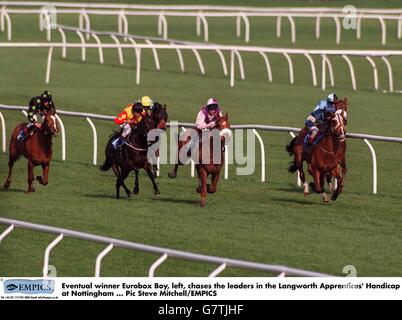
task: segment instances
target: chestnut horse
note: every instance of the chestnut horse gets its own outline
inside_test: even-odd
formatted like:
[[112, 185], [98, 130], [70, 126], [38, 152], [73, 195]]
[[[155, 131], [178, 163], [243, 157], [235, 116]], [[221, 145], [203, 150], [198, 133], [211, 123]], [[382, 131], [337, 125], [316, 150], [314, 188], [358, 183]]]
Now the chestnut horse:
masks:
[[308, 170], [314, 179], [314, 183], [310, 183], [310, 184], [315, 192], [320, 193], [324, 202], [328, 202], [328, 198], [324, 190], [324, 178], [328, 177], [329, 175], [333, 177], [337, 180], [337, 187], [330, 198], [335, 201], [340, 193], [341, 193], [344, 185], [344, 176], [339, 173], [339, 164], [345, 159], [346, 147], [346, 137], [344, 119], [341, 112], [336, 112], [334, 117], [331, 122], [330, 129], [330, 133], [325, 135], [317, 144], [314, 148], [309, 163]]
[[[313, 147], [310, 158], [304, 158], [308, 163], [308, 171], [314, 179], [314, 183], [309, 183], [315, 192], [320, 193], [324, 202], [328, 202], [328, 198], [324, 190], [324, 179], [327, 178], [327, 182], [333, 176], [337, 181], [337, 187], [332, 194], [331, 198], [334, 202], [342, 191], [344, 184], [344, 179], [346, 172], [346, 160], [345, 162], [346, 144], [345, 119], [346, 113], [339, 108], [335, 113], [329, 124], [327, 131], [323, 133], [323, 138]], [[309, 193], [308, 185], [304, 181], [305, 195]], [[342, 167], [342, 176], [339, 171], [339, 163]], [[294, 169], [296, 172], [296, 166], [294, 165], [289, 168], [289, 170]]]
[[[289, 168], [289, 172], [294, 172], [298, 171], [302, 182], [304, 187], [304, 194], [306, 197], [309, 193], [309, 187], [307, 181], [306, 183], [305, 174], [303, 168], [303, 162], [310, 160], [312, 150], [306, 151], [304, 147], [304, 140], [309, 130], [305, 127], [299, 133], [295, 138], [293, 138], [289, 145], [286, 146], [286, 149], [289, 153], [289, 155], [294, 155], [294, 160], [292, 164]], [[346, 123], [348, 104], [348, 99], [344, 98], [343, 100], [338, 100], [335, 104], [336, 112], [341, 114], [346, 127], [347, 121]], [[340, 163], [342, 170], [342, 176], [345, 177], [347, 170], [345, 156], [340, 159]], [[331, 175], [328, 174], [326, 178], [330, 188], [330, 192], [334, 191], [333, 185], [331, 183]], [[325, 131], [327, 128], [321, 128], [319, 129]]]
[[28, 159], [28, 193], [36, 191], [33, 185], [34, 179], [34, 167], [40, 165], [42, 166], [43, 174], [42, 176], [37, 176], [36, 179], [39, 183], [45, 186], [48, 184], [48, 178], [50, 162], [52, 159], [52, 137], [57, 134], [58, 130], [57, 121], [55, 115], [55, 110], [53, 108], [44, 113], [44, 122], [42, 123], [40, 128], [35, 128], [29, 136], [24, 141], [18, 141], [17, 137], [19, 133], [28, 123], [21, 123], [16, 126], [11, 137], [9, 147], [9, 171], [7, 179], [4, 184], [4, 188], [7, 189], [10, 187], [12, 179], [12, 169], [15, 162], [22, 155]]
[[[214, 145], [212, 136], [206, 143], [209, 143], [210, 147], [208, 163], [203, 163], [202, 151], [203, 147], [202, 146], [203, 143], [200, 138], [198, 154], [199, 163], [195, 165], [197, 171], [198, 177], [198, 185], [196, 191], [201, 194], [201, 199], [200, 203], [201, 207], [205, 207], [206, 203], [206, 197], [207, 193], [215, 193], [217, 190], [217, 186], [220, 176], [220, 172], [225, 160], [224, 156], [225, 144], [225, 140], [231, 138], [230, 124], [228, 120], [228, 114], [226, 113], [223, 117], [219, 117], [216, 121], [216, 125], [214, 129], [218, 129], [220, 132], [220, 143], [219, 150], [214, 150], [213, 145]], [[214, 163], [213, 160], [215, 151], [220, 152], [220, 163]], [[211, 185], [207, 184], [207, 177], [211, 174]]]

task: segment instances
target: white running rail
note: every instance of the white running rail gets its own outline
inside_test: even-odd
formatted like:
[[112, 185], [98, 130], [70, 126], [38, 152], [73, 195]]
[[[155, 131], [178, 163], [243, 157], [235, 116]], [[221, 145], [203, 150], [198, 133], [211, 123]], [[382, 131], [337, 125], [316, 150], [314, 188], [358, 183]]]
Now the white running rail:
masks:
[[168, 257], [170, 257], [197, 262], [213, 264], [228, 267], [271, 273], [294, 276], [313, 277], [327, 277], [332, 275], [292, 268], [280, 265], [273, 265], [240, 260], [237, 260], [188, 252], [153, 246], [122, 240], [80, 232], [72, 230], [10, 219], [0, 217], [0, 223], [9, 227], [0, 235], [0, 241], [8, 235], [16, 228], [18, 228], [59, 235], [46, 249], [44, 257], [43, 276], [47, 276], [48, 265], [50, 253], [63, 238], [71, 238], [100, 243], [108, 245], [98, 256], [96, 260], [95, 275], [96, 277], [100, 276], [101, 264], [102, 259], [114, 248], [121, 248], [155, 254], [162, 256], [152, 264], [148, 272], [149, 277], [153, 277], [156, 270]]

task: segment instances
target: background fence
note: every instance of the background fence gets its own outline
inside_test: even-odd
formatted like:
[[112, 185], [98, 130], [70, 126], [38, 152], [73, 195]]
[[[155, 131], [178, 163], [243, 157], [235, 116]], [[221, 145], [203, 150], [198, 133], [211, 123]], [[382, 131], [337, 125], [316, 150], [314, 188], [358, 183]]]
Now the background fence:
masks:
[[[191, 50], [196, 56], [201, 73], [205, 75], [205, 70], [203, 62], [198, 52], [200, 50], [216, 52], [220, 57], [224, 74], [227, 69], [226, 60], [221, 52], [226, 52], [230, 54], [230, 86], [234, 88], [235, 78], [236, 61], [237, 61], [240, 73], [240, 77], [243, 81], [245, 78], [244, 66], [241, 53], [256, 53], [263, 57], [266, 69], [268, 81], [272, 82], [272, 72], [270, 63], [267, 54], [280, 54], [284, 56], [288, 62], [289, 72], [289, 80], [290, 84], [294, 84], [294, 72], [293, 63], [290, 55], [300, 55], [305, 57], [310, 65], [313, 85], [317, 87], [317, 74], [315, 65], [312, 56], [316, 56], [321, 57], [321, 87], [324, 91], [327, 86], [327, 70], [328, 70], [331, 87], [335, 87], [334, 73], [330, 57], [333, 56], [340, 56], [345, 60], [349, 68], [353, 91], [357, 89], [356, 77], [352, 62], [349, 57], [362, 57], [366, 58], [372, 67], [373, 73], [373, 85], [375, 90], [378, 90], [378, 71], [373, 57], [380, 57], [385, 64], [388, 70], [389, 92], [394, 92], [393, 70], [388, 58], [391, 56], [402, 56], [402, 50], [317, 50], [274, 48], [241, 46], [215, 45], [193, 44], [155, 44], [151, 43], [143, 44], [138, 44], [134, 42], [130, 44], [122, 43], [115, 37], [116, 43], [101, 43], [98, 38], [97, 44], [91, 43], [86, 43], [83, 34], [80, 35], [81, 43], [57, 43], [51, 42], [39, 43], [31, 42], [9, 43], [0, 43], [0, 47], [11, 48], [48, 48], [47, 64], [45, 82], [49, 83], [50, 79], [53, 51], [54, 48], [61, 48], [66, 52], [67, 48], [77, 48], [81, 49], [81, 57], [82, 61], [86, 60], [86, 49], [98, 49], [100, 53], [104, 49], [114, 49], [118, 50], [120, 64], [124, 64], [123, 52], [122, 49], [134, 49], [136, 56], [136, 83], [140, 84], [141, 60], [141, 49], [152, 49], [155, 59], [155, 50]], [[183, 71], [183, 60], [179, 58], [180, 63]]]
[[[281, 38], [281, 30], [282, 20], [286, 18], [290, 22], [292, 43], [296, 43], [296, 27], [295, 18], [310, 18], [315, 19], [315, 39], [320, 38], [320, 21], [325, 18], [334, 20], [336, 28], [336, 45], [341, 42], [341, 21], [352, 18], [356, 19], [356, 38], [360, 40], [362, 32], [362, 20], [377, 20], [381, 28], [381, 44], [385, 46], [387, 32], [386, 21], [397, 21], [397, 38], [402, 39], [402, 9], [358, 9], [354, 12], [346, 11], [352, 7], [346, 9], [338, 8], [264, 8], [242, 7], [204, 6], [168, 6], [146, 5], [104, 4], [35, 2], [24, 2], [0, 1], [2, 21], [6, 19], [10, 34], [8, 39], [11, 40], [11, 21], [10, 14], [39, 14], [40, 21], [45, 11], [37, 7], [56, 8], [58, 14], [79, 14], [80, 27], [85, 24], [89, 32], [90, 24], [90, 15], [108, 15], [116, 16], [118, 20], [119, 31], [128, 30], [128, 23], [127, 16], [153, 16], [158, 18], [158, 33], [166, 38], [168, 34], [168, 23], [166, 17], [196, 17], [196, 32], [199, 37], [203, 28], [203, 38], [206, 43], [209, 39], [209, 30], [207, 18], [236, 18], [236, 36], [241, 37], [241, 24], [244, 23], [244, 38], [246, 43], [250, 41], [250, 17], [276, 17], [276, 37]], [[35, 9], [13, 9], [6, 6], [33, 6]]]

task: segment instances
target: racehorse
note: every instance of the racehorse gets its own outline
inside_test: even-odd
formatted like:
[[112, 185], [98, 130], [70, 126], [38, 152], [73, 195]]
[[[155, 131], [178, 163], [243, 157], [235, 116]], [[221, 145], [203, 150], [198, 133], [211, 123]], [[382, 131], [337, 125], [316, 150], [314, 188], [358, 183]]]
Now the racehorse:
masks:
[[160, 193], [156, 184], [154, 175], [151, 164], [148, 162], [147, 155], [148, 148], [147, 135], [152, 126], [150, 117], [145, 116], [127, 138], [127, 142], [122, 146], [120, 150], [113, 150], [112, 141], [117, 138], [120, 132], [117, 132], [111, 136], [106, 146], [105, 151], [106, 158], [104, 164], [99, 168], [103, 171], [107, 171], [111, 168], [117, 177], [116, 184], [116, 198], [120, 198], [120, 187], [123, 187], [128, 197], [132, 197], [133, 193], [127, 188], [124, 182], [131, 170], [133, 170], [137, 172], [142, 168], [146, 171], [153, 185], [155, 195], [159, 195]]
[[[230, 124], [228, 120], [228, 114], [226, 113], [223, 117], [219, 117], [216, 121], [215, 129], [218, 129], [220, 132], [220, 163], [214, 163], [213, 160], [214, 156], [213, 152], [218, 150], [213, 150], [213, 139], [208, 139], [207, 143], [209, 142], [210, 147], [208, 163], [203, 163], [202, 150], [202, 141], [200, 138], [198, 153], [199, 163], [195, 165], [197, 171], [198, 177], [198, 185], [196, 191], [201, 194], [201, 199], [200, 206], [205, 208], [206, 202], [206, 197], [207, 193], [215, 193], [217, 190], [217, 186], [220, 176], [220, 172], [222, 167], [224, 163], [224, 154], [226, 138], [227, 139], [231, 138]], [[211, 174], [211, 185], [207, 184], [207, 177]]]
[[[308, 170], [314, 179], [314, 183], [309, 183], [315, 192], [320, 193], [324, 202], [328, 202], [328, 198], [324, 191], [324, 179], [326, 178], [328, 182], [332, 176], [337, 180], [337, 187], [333, 192], [331, 198], [334, 202], [342, 191], [344, 183], [344, 179], [346, 174], [346, 161], [345, 161], [346, 145], [345, 126], [346, 110], [338, 109], [333, 116], [328, 125], [328, 129], [323, 134], [321, 140], [312, 148], [311, 155], [307, 156], [303, 155], [303, 160], [308, 161]], [[299, 169], [301, 180], [302, 178], [302, 170], [297, 167], [296, 162], [293, 165], [289, 167], [289, 171], [294, 172]], [[306, 182], [302, 180], [304, 184], [304, 191], [305, 195], [309, 195], [309, 188]], [[341, 164], [342, 170], [342, 176], [339, 171], [339, 164]], [[289, 145], [288, 150], [291, 155], [293, 153]], [[296, 146], [295, 144], [293, 151], [296, 147]]]
[[[289, 172], [294, 172], [298, 171], [301, 182], [302, 181], [304, 188], [304, 194], [306, 197], [309, 193], [309, 187], [307, 183], [305, 178], [305, 174], [303, 168], [303, 161], [310, 161], [311, 153], [312, 149], [308, 150], [304, 149], [304, 142], [305, 138], [308, 133], [308, 130], [305, 126], [299, 133], [286, 147], [286, 149], [290, 155], [294, 155], [294, 160], [292, 164], [288, 169]], [[346, 98], [339, 100], [335, 103], [336, 112], [341, 114], [341, 115], [344, 120], [344, 124], [346, 127], [347, 121], [346, 123], [348, 104], [348, 99]], [[345, 156], [343, 156], [340, 161], [340, 164], [342, 168], [342, 176], [345, 177], [347, 170]], [[334, 192], [334, 188], [331, 182], [331, 175], [327, 174], [326, 178], [330, 188], [330, 192]], [[320, 131], [325, 131], [328, 129], [325, 127], [320, 127]]]
[[42, 166], [42, 176], [37, 176], [36, 179], [39, 183], [45, 186], [48, 184], [48, 179], [50, 162], [52, 159], [52, 139], [59, 131], [55, 114], [56, 112], [54, 108], [53, 108], [44, 113], [44, 120], [39, 129], [37, 126], [23, 141], [18, 141], [17, 137], [20, 131], [25, 129], [27, 123], [21, 123], [16, 126], [13, 131], [9, 146], [9, 173], [3, 188], [7, 189], [10, 187], [12, 179], [12, 170], [14, 164], [22, 154], [28, 160], [28, 188], [27, 193], [36, 191], [33, 185], [34, 179], [34, 167], [40, 165]]

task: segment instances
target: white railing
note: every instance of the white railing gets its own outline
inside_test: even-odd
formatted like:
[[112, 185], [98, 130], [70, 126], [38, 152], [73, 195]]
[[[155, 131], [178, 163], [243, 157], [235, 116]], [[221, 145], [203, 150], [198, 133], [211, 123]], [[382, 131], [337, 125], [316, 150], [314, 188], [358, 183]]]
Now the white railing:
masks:
[[[226, 9], [205, 11], [198, 9], [193, 11], [176, 9], [162, 9], [163, 7], [157, 6], [149, 7], [148, 10], [139, 11], [139, 9], [127, 8], [119, 6], [103, 8], [99, 6], [86, 6], [83, 4], [70, 6], [66, 9], [56, 3], [42, 3], [42, 6], [53, 6], [57, 8], [57, 14], [79, 14], [79, 27], [86, 26], [87, 30], [90, 31], [90, 15], [100, 15], [113, 16], [117, 17], [119, 32], [128, 32], [128, 23], [127, 16], [153, 16], [158, 18], [157, 26], [158, 34], [167, 38], [168, 34], [168, 23], [166, 17], [194, 17], [196, 20], [196, 34], [200, 37], [202, 25], [204, 41], [208, 43], [209, 37], [209, 30], [207, 18], [236, 18], [236, 36], [241, 37], [241, 25], [243, 20], [244, 26], [244, 34], [245, 42], [249, 42], [250, 38], [250, 23], [249, 18], [254, 17], [272, 17], [276, 18], [276, 34], [279, 39], [281, 36], [281, 31], [282, 19], [288, 19], [291, 29], [291, 39], [292, 43], [296, 43], [296, 27], [295, 18], [312, 18], [316, 20], [315, 37], [317, 40], [320, 36], [320, 30], [321, 20], [325, 18], [334, 20], [336, 28], [336, 44], [339, 44], [341, 40], [341, 21], [346, 18], [347, 19], [351, 18], [350, 14], [342, 12], [342, 10], [332, 11], [325, 10], [325, 8], [319, 8], [307, 10], [301, 10], [298, 8], [280, 8], [276, 9], [256, 8], [253, 10], [234, 10]], [[386, 21], [398, 21], [397, 32], [398, 39], [402, 39], [402, 10], [398, 10], [389, 12], [383, 11], [374, 11], [358, 10], [353, 16], [356, 20], [356, 37], [360, 40], [362, 31], [361, 27], [363, 19], [370, 20], [377, 20], [381, 28], [381, 43], [385, 46], [387, 33]], [[46, 17], [42, 9], [17, 9], [7, 8], [6, 3], [0, 1], [2, 15], [8, 19], [7, 25], [11, 34], [11, 21], [9, 14], [39, 14], [41, 24]], [[9, 41], [12, 38], [10, 33]]]
[[316, 277], [327, 277], [332, 275], [286, 267], [288, 266], [266, 264], [247, 261], [230, 259], [221, 257], [211, 256], [153, 246], [101, 236], [76, 231], [67, 229], [31, 223], [12, 219], [0, 218], [0, 223], [9, 227], [0, 235], [0, 242], [15, 229], [18, 228], [59, 235], [59, 236], [46, 247], [44, 258], [43, 277], [48, 277], [49, 257], [52, 250], [66, 237], [99, 243], [107, 245], [105, 249], [100, 252], [96, 259], [95, 272], [95, 277], [100, 277], [101, 261], [114, 247], [144, 252], [151, 254], [157, 254], [162, 255], [148, 268], [148, 276], [153, 277], [156, 270], [168, 257], [197, 262], [215, 264], [219, 266], [209, 276], [215, 277], [227, 267], [243, 269], [262, 272], [274, 273], [282, 276], [287, 275], [291, 276]]
[[[261, 158], [261, 181], [265, 183], [266, 175], [265, 146], [261, 137], [256, 130], [280, 132], [288, 132], [293, 138], [295, 133], [300, 132], [299, 128], [280, 126], [258, 125], [232, 125], [230, 129], [235, 130], [251, 129], [259, 141]], [[348, 138], [362, 139], [369, 148], [372, 156], [373, 188], [373, 194], [377, 194], [377, 161], [375, 151], [369, 140], [387, 142], [402, 143], [402, 137], [390, 137], [374, 135], [354, 133], [347, 133]], [[74, 112], [59, 110], [57, 112], [59, 121], [61, 122], [60, 115], [79, 117], [85, 119], [91, 125], [93, 136], [93, 164], [97, 165], [97, 131], [91, 119], [104, 120], [112, 121], [114, 117], [110, 116], [87, 113]], [[4, 117], [0, 111], [0, 117], [2, 125], [1, 129], [3, 142], [2, 147], [3, 152], [6, 152], [6, 131]], [[66, 160], [66, 146], [64, 125], [61, 126], [62, 144], [62, 161]], [[26, 108], [19, 106], [10, 106], [0, 104], [0, 110], [13, 110], [25, 112]], [[194, 124], [190, 123], [177, 123], [184, 130], [187, 128], [195, 128]], [[225, 161], [224, 178], [228, 179], [228, 161]], [[194, 164], [192, 163], [191, 175], [194, 177]], [[227, 157], [228, 151], [225, 154], [225, 159]], [[166, 125], [170, 126], [170, 122]]]
[[[126, 9], [149, 10], [163, 10], [167, 11], [171, 10], [194, 11], [201, 11], [205, 10], [210, 11], [233, 11], [268, 12], [319, 12], [323, 13], [328, 12], [343, 12], [343, 7], [267, 7], [245, 6], [235, 6], [203, 5], [154, 5], [132, 4], [108, 3], [96, 3], [74, 2], [63, 2], [41, 1], [0, 1], [0, 5], [7, 6], [29, 6], [33, 7], [52, 6], [60, 8], [87, 8], [110, 9]], [[402, 13], [402, 9], [361, 8], [357, 8], [357, 13], [374, 13], [395, 14]]]
[[[372, 58], [377, 57], [381, 58], [386, 65], [388, 74], [389, 92], [394, 92], [393, 72], [392, 67], [388, 59], [391, 56], [402, 56], [402, 50], [314, 50], [241, 46], [202, 44], [177, 44], [173, 43], [165, 44], [154, 44], [149, 41], [145, 44], [138, 44], [132, 38], [131, 44], [117, 42], [115, 43], [85, 43], [85, 37], [81, 34], [81, 43], [65, 43], [52, 42], [38, 43], [32, 42], [10, 43], [0, 43], [0, 47], [11, 48], [48, 48], [48, 53], [46, 75], [46, 83], [50, 83], [50, 78], [53, 48], [62, 48], [62, 53], [66, 54], [67, 48], [78, 48], [82, 50], [82, 60], [85, 60], [85, 50], [90, 48], [99, 50], [106, 49], [115, 49], [119, 50], [119, 59], [121, 64], [123, 64], [122, 53], [122, 49], [134, 49], [136, 54], [136, 83], [140, 84], [141, 58], [141, 49], [149, 49], [153, 51], [155, 56], [155, 50], [192, 50], [196, 56], [201, 73], [205, 75], [205, 69], [201, 57], [198, 52], [202, 50], [215, 52], [219, 54], [224, 72], [227, 70], [226, 63], [222, 52], [228, 52], [230, 55], [230, 86], [233, 87], [235, 83], [235, 74], [236, 62], [237, 60], [240, 72], [240, 79], [245, 80], [245, 74], [241, 53], [256, 53], [263, 56], [267, 73], [268, 80], [272, 80], [272, 71], [266, 53], [283, 55], [287, 59], [289, 70], [289, 83], [294, 84], [294, 72], [293, 63], [290, 55], [300, 55], [306, 58], [310, 65], [312, 75], [313, 85], [317, 85], [316, 81], [317, 77], [316, 70], [312, 56], [317, 56], [321, 58], [322, 64], [322, 80], [321, 87], [324, 91], [327, 85], [326, 74], [328, 68], [331, 87], [335, 86], [334, 77], [334, 72], [330, 58], [332, 56], [340, 56], [348, 63], [353, 90], [357, 90], [356, 78], [354, 68], [352, 62], [348, 57], [364, 57], [369, 61], [373, 70], [374, 78], [374, 88], [378, 90], [378, 77], [376, 64]], [[182, 56], [179, 60], [182, 68]]]

